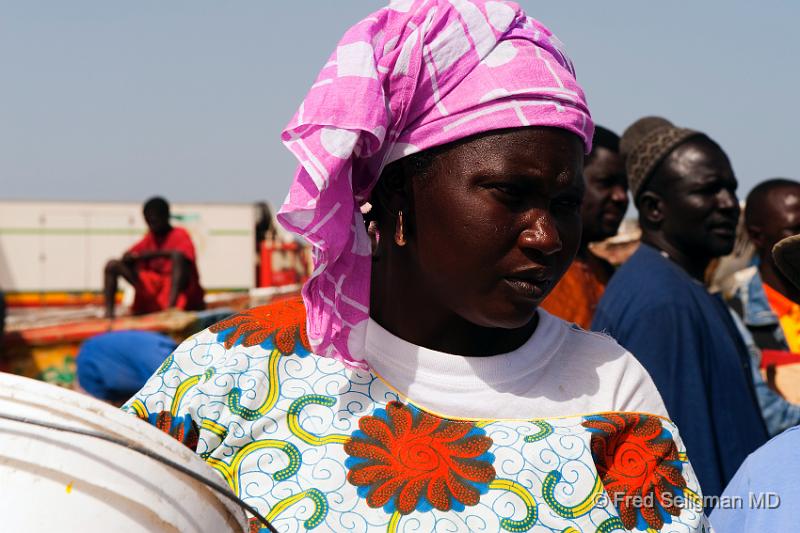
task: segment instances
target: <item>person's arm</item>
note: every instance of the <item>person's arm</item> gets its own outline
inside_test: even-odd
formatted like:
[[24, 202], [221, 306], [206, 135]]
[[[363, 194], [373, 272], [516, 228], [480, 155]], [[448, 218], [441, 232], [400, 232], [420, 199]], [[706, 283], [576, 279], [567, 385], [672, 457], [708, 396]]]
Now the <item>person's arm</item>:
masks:
[[735, 312], [731, 311], [731, 316], [748, 350], [752, 373], [752, 377], [760, 409], [770, 436], [774, 436], [789, 428], [800, 424], [800, 406], [789, 402], [771, 388], [765, 381], [759, 370], [761, 359], [761, 352], [756, 345], [752, 335]]
[[170, 291], [168, 303], [168, 308], [175, 308], [179, 294], [186, 288], [189, 280], [189, 271], [190, 267], [188, 259], [179, 251], [173, 250], [170, 255], [172, 265]]

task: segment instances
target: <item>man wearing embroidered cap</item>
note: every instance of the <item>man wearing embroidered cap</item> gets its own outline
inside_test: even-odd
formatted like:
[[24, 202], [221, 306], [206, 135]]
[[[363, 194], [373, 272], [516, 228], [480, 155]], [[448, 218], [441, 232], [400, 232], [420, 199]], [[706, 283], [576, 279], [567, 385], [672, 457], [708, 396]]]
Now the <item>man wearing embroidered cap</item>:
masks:
[[[607, 337], [576, 329], [537, 307], [569, 266], [579, 245], [583, 154], [590, 150], [593, 127], [586, 100], [557, 38], [513, 3], [478, 0], [408, 0], [391, 4], [348, 29], [282, 137], [301, 164], [278, 219], [313, 246], [314, 272], [299, 299], [285, 300], [226, 319], [184, 343], [125, 408], [183, 436], [200, 427], [197, 451], [224, 475], [236, 492], [284, 530], [365, 531], [507, 531], [634, 528], [698, 530], [706, 523], [701, 509], [678, 505], [676, 496], [697, 498], [699, 488], [681, 441], [651, 380], [633, 356]], [[620, 481], [633, 471], [648, 472], [633, 483]], [[366, 228], [367, 221], [375, 229], [375, 249]], [[360, 208], [368, 201], [372, 206], [365, 221]]]
[[709, 294], [704, 285], [704, 273], [711, 260], [732, 251], [739, 209], [735, 192], [737, 184], [730, 162], [718, 144], [701, 132], [675, 126], [661, 117], [646, 117], [629, 126], [621, 140], [631, 191], [638, 210], [643, 244], [612, 279], [598, 307], [591, 329], [608, 332], [639, 359], [653, 378], [672, 417], [677, 421], [692, 457], [705, 494], [718, 495], [746, 456], [768, 438], [754, 392], [748, 353], [729, 310], [718, 296]]

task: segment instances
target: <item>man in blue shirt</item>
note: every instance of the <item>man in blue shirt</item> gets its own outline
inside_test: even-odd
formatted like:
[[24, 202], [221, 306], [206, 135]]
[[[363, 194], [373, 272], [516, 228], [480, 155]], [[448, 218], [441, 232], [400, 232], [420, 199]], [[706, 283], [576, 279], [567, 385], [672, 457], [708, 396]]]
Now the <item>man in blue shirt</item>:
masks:
[[651, 375], [683, 437], [705, 495], [719, 495], [747, 455], [768, 439], [754, 391], [749, 355], [727, 307], [719, 297], [710, 295], [703, 284], [705, 271], [711, 260], [732, 251], [740, 208], [735, 194], [737, 183], [728, 158], [718, 144], [700, 132], [676, 127], [663, 118], [649, 117], [635, 122], [624, 134], [621, 143], [633, 198], [638, 208], [643, 244], [610, 281], [599, 306], [591, 329], [608, 332], [637, 357]]

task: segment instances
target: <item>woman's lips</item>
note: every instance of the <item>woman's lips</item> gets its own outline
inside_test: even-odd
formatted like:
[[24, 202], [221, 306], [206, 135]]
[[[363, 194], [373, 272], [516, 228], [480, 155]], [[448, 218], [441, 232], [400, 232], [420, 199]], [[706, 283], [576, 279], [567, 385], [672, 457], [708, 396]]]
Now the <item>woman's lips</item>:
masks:
[[548, 279], [542, 280], [526, 279], [515, 277], [507, 277], [503, 279], [507, 285], [518, 295], [526, 299], [534, 300], [539, 300], [544, 297], [552, 282]]

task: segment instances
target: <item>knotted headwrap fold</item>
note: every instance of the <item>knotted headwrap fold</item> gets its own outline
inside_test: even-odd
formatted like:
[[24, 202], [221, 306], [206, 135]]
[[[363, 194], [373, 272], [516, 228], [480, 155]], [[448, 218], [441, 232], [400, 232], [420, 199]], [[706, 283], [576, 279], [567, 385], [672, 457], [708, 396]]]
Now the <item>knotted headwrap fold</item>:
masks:
[[397, 0], [348, 29], [281, 138], [301, 163], [277, 219], [287, 228], [304, 237], [313, 247], [314, 272], [302, 291], [307, 311], [308, 335], [315, 353], [362, 367], [369, 298], [371, 246], [358, 206], [365, 202], [386, 164], [413, 153], [485, 131], [528, 126], [560, 127], [580, 136], [589, 152], [593, 126], [584, 95], [576, 81], [572, 64], [551, 32], [539, 22], [527, 17], [515, 3], [483, 0]]

